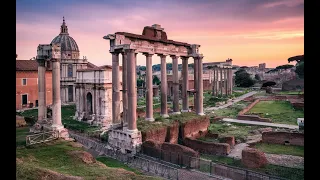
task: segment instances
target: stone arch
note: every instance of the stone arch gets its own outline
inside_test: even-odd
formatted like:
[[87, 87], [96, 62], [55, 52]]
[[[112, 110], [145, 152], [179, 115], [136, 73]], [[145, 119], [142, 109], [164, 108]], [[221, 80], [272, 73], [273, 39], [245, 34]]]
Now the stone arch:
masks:
[[91, 100], [93, 100], [91, 92], [88, 92], [86, 96], [86, 99], [87, 111], [89, 115], [93, 114], [93, 101]]

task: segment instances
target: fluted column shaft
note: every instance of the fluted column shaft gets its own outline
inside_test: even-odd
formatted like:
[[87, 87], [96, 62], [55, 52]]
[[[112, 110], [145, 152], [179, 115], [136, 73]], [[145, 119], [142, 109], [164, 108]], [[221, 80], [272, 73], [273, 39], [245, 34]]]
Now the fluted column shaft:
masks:
[[194, 89], [196, 94], [194, 96], [194, 108], [197, 113], [197, 108], [198, 106], [197, 102], [198, 86], [198, 61], [195, 57], [194, 60]]
[[41, 121], [46, 119], [47, 117], [46, 100], [46, 81], [45, 77], [46, 69], [46, 61], [44, 60], [37, 60], [38, 64], [38, 121]]
[[123, 123], [126, 124], [128, 123], [127, 115], [128, 103], [127, 86], [127, 55], [126, 53], [122, 53], [122, 95], [123, 117]]
[[196, 111], [198, 115], [204, 115], [203, 110], [203, 66], [202, 61], [203, 57], [199, 57], [197, 58], [198, 60], [198, 77], [197, 90], [198, 88], [197, 93], [198, 91], [197, 96], [197, 111]]
[[119, 68], [119, 53], [112, 53], [112, 122], [113, 124], [117, 124], [120, 123], [120, 93]]
[[171, 56], [172, 60], [173, 79], [173, 97], [174, 95], [173, 104], [173, 114], [180, 114], [179, 107], [179, 86], [178, 69], [178, 57], [176, 56]]
[[166, 55], [159, 55], [161, 59], [161, 111], [160, 115], [163, 117], [170, 117], [168, 116], [167, 103], [167, 77], [166, 60]]
[[52, 111], [53, 127], [57, 127], [62, 126], [61, 117], [61, 108], [60, 83], [60, 59], [53, 59], [52, 62], [52, 92], [53, 104]]
[[187, 85], [189, 84], [188, 77], [188, 57], [183, 57], [182, 60], [182, 73], [183, 77], [182, 88], [182, 104], [183, 104], [182, 108], [182, 112], [188, 112], [189, 110], [188, 91], [187, 93], [187, 91], [189, 86]]
[[152, 55], [154, 54], [145, 54], [146, 58], [146, 120], [150, 121], [154, 121], [153, 114], [153, 91], [152, 74]]
[[137, 101], [136, 76], [136, 61], [135, 50], [131, 49], [127, 49], [126, 51], [127, 57], [127, 80], [128, 100], [128, 110], [127, 114], [128, 120], [128, 131], [135, 132], [133, 131], [137, 131], [137, 122], [136, 124], [137, 118], [136, 112], [137, 106]]

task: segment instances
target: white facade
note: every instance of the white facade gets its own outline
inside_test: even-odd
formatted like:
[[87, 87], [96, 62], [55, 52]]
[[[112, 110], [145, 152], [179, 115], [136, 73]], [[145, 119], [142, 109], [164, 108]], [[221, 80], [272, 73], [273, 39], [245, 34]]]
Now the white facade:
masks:
[[[112, 123], [112, 70], [110, 66], [105, 66], [101, 68], [89, 69], [77, 70], [76, 77], [76, 96], [75, 100], [76, 104], [76, 110], [75, 119], [89, 123], [95, 125], [102, 127], [109, 127]], [[120, 113], [124, 112], [123, 111], [122, 102], [122, 94], [120, 91]], [[122, 77], [122, 71], [120, 71], [120, 77]], [[122, 81], [119, 82], [122, 83]]]

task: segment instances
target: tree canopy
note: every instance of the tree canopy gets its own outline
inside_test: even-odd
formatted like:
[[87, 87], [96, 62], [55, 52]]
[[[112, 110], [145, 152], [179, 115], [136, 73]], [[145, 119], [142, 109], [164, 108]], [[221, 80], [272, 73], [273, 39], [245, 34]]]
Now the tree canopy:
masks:
[[255, 81], [251, 78], [250, 74], [246, 72], [247, 71], [241, 68], [239, 70], [235, 72], [235, 84], [239, 87], [250, 87], [254, 85]]

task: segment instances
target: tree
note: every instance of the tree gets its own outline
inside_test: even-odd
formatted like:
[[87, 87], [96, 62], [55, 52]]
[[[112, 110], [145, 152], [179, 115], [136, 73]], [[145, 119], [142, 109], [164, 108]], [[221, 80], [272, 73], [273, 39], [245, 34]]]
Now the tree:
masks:
[[290, 64], [284, 64], [286, 65], [281, 65], [276, 67], [277, 70], [284, 69], [289, 69], [295, 66]]
[[303, 79], [304, 77], [304, 55], [297, 55], [299, 56], [295, 56], [288, 58], [288, 62], [290, 63], [290, 62], [294, 61], [298, 62], [296, 64], [296, 69], [295, 71], [298, 76], [298, 77]]
[[254, 85], [255, 81], [251, 78], [249, 73], [248, 73], [243, 69], [242, 68], [240, 69], [239, 70], [235, 72], [235, 84], [239, 87], [250, 87]]
[[142, 87], [142, 84], [145, 82], [141, 79], [137, 79], [137, 87]]
[[153, 79], [153, 84], [159, 85], [161, 82], [157, 76], [154, 76]]
[[140, 65], [139, 70], [144, 71], [146, 71], [146, 66], [141, 66]]
[[255, 74], [255, 78], [257, 81], [261, 81], [261, 79], [259, 75], [257, 74]]

